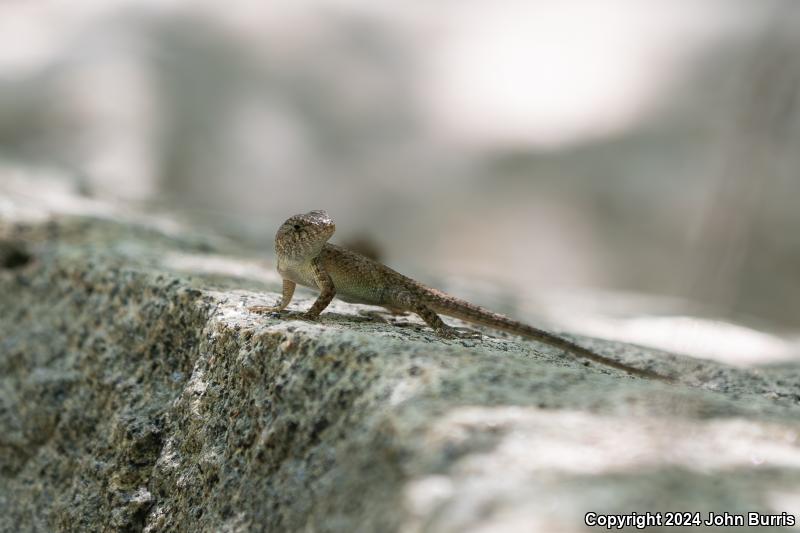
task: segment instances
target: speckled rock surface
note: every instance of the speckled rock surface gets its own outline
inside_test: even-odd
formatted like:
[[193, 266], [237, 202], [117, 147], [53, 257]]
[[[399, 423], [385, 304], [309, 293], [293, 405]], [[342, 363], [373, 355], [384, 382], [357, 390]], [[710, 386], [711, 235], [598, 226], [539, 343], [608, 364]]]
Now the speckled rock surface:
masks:
[[[521, 531], [583, 531], [584, 514], [671, 511], [800, 513], [800, 374], [796, 363], [749, 371], [611, 342], [576, 339], [625, 361], [680, 376], [678, 385], [649, 382], [571, 359], [548, 347], [490, 333], [481, 340], [439, 340], [414, 317], [364, 315], [365, 308], [336, 302], [318, 323], [252, 315], [245, 306], [273, 302], [279, 284], [269, 265], [238, 254], [209, 239], [157, 228], [150, 222], [52, 214], [34, 220], [5, 215], [0, 232], [0, 531]], [[292, 310], [308, 306], [312, 295], [302, 292]]]

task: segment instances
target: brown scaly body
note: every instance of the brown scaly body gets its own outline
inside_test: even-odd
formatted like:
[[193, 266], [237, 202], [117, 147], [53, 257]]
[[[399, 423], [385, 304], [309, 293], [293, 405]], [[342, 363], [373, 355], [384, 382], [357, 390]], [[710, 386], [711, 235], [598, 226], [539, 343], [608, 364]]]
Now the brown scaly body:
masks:
[[636, 368], [595, 353], [565, 339], [485, 309], [426, 286], [358, 253], [327, 243], [335, 230], [335, 225], [325, 211], [312, 211], [289, 218], [278, 230], [275, 241], [279, 272], [283, 279], [283, 292], [281, 301], [274, 307], [250, 307], [252, 311], [261, 313], [282, 311], [290, 303], [297, 283], [320, 291], [320, 295], [304, 316], [310, 319], [317, 318], [335, 296], [349, 302], [384, 306], [392, 310], [410, 311], [417, 314], [440, 335], [450, 337], [454, 335], [454, 329], [446, 325], [437, 314], [442, 314], [515, 334], [560, 348], [573, 354], [638, 376], [669, 381], [670, 379], [653, 372]]

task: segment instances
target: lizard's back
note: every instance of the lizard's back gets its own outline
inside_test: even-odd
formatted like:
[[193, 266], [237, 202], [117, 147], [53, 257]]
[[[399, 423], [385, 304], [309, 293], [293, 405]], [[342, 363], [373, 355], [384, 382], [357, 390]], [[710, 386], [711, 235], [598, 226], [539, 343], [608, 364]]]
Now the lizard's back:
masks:
[[336, 288], [337, 297], [349, 302], [377, 305], [389, 305], [393, 303], [392, 294], [399, 289], [410, 287], [424, 287], [417, 282], [380, 263], [353, 251], [328, 243], [323, 247], [320, 258], [325, 269], [331, 277]]

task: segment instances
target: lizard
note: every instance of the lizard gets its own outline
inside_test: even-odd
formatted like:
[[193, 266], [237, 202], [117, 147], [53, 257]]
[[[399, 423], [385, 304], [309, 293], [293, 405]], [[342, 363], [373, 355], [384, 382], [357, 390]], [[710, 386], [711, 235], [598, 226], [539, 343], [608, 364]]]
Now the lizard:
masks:
[[486, 326], [556, 347], [579, 357], [641, 377], [670, 382], [672, 379], [652, 371], [634, 367], [594, 352], [559, 336], [523, 323], [429, 287], [363, 255], [327, 242], [335, 232], [335, 224], [325, 210], [314, 210], [289, 217], [279, 228], [275, 237], [275, 250], [277, 258], [277, 270], [282, 279], [282, 293], [280, 301], [275, 306], [250, 306], [249, 311], [256, 313], [279, 313], [289, 305], [298, 284], [319, 291], [319, 295], [309, 309], [300, 316], [315, 321], [336, 296], [347, 302], [383, 306], [393, 312], [408, 311], [415, 313], [441, 337], [450, 338], [457, 336], [457, 329], [444, 323], [439, 314], [457, 318], [470, 323]]

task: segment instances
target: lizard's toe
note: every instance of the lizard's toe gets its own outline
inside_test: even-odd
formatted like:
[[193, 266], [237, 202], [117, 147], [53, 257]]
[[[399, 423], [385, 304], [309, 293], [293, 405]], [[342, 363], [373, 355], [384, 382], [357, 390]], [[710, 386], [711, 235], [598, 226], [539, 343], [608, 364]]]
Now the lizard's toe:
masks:
[[251, 306], [246, 309], [251, 312], [258, 314], [267, 314], [278, 313], [282, 310], [276, 306]]
[[459, 328], [448, 326], [435, 329], [436, 334], [443, 338], [452, 339], [480, 339], [483, 337], [480, 333], [468, 328]]
[[482, 339], [483, 335], [479, 332], [475, 330], [468, 328], [452, 328], [456, 331], [459, 338], [466, 339]]
[[441, 328], [438, 328], [434, 330], [437, 335], [442, 338], [449, 339], [455, 338], [456, 334], [453, 329], [449, 327], [445, 327]]

